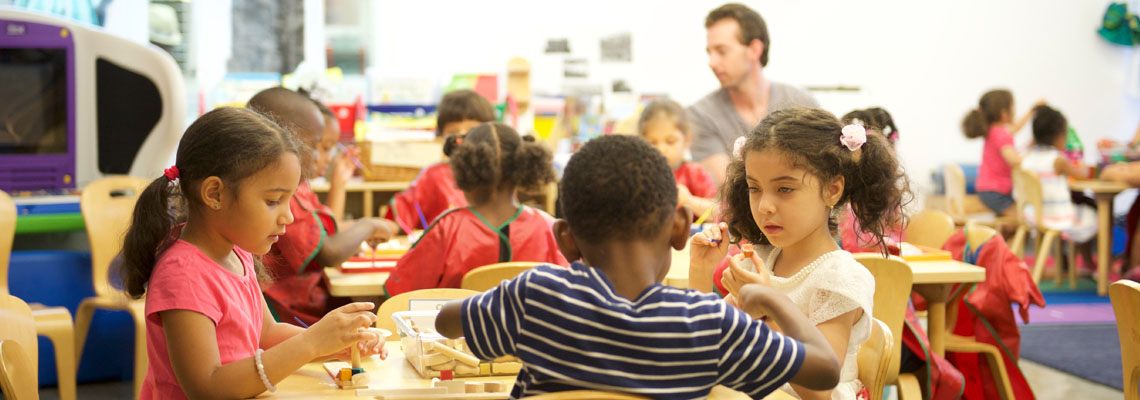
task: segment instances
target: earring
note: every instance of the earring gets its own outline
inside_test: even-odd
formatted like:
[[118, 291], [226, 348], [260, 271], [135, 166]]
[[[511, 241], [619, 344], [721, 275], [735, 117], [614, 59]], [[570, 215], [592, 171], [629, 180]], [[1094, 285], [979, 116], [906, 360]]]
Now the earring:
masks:
[[220, 208], [220, 204], [218, 203], [213, 203], [212, 207], [215, 209], [219, 209]]

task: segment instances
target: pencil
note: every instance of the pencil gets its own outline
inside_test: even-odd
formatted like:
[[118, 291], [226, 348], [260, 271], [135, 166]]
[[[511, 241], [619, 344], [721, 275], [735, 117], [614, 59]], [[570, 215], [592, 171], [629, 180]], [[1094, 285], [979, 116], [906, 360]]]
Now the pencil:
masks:
[[697, 225], [701, 225], [711, 214], [713, 210], [713, 207], [709, 207], [704, 213], [702, 213], [695, 223]]
[[346, 154], [355, 165], [361, 170], [365, 170], [365, 168], [361, 162], [353, 155], [349, 152], [346, 146], [342, 143], [337, 142], [338, 149], [341, 153]]

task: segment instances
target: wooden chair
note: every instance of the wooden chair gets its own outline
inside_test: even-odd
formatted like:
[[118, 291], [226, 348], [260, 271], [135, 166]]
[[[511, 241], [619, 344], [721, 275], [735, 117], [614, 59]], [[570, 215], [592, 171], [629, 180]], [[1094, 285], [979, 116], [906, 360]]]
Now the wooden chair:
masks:
[[945, 207], [957, 226], [963, 226], [967, 221], [971, 221], [1000, 229], [1002, 225], [1016, 224], [1016, 220], [998, 216], [990, 212], [974, 214], [967, 214], [966, 207], [966, 186], [965, 175], [961, 167], [953, 163], [943, 164], [943, 171], [945, 198], [946, 203]]
[[36, 365], [32, 364], [27, 353], [20, 344], [13, 340], [0, 340], [0, 391], [6, 399], [15, 400], [31, 400], [38, 399], [38, 392], [36, 372]]
[[640, 400], [649, 399], [649, 397], [640, 396], [626, 393], [591, 390], [573, 390], [569, 391], [547, 393], [535, 396], [525, 397], [525, 399], [532, 400], [594, 400], [599, 399], [622, 400]]
[[[884, 322], [872, 317], [872, 330], [870, 338], [861, 345], [857, 357], [859, 371], [858, 375], [860, 380], [870, 393], [870, 399], [881, 399], [887, 378], [890, 373], [889, 369], [893, 359], [898, 359], [892, 354], [897, 352], [894, 346], [895, 339], [893, 334]], [[897, 364], [894, 369], [897, 373]]]
[[1109, 289], [1109, 294], [1116, 318], [1121, 349], [1122, 358], [1124, 395], [1126, 400], [1140, 400], [1140, 386], [1140, 286], [1137, 282], [1126, 280], [1121, 280], [1112, 284]]
[[955, 226], [953, 218], [949, 215], [941, 211], [928, 209], [919, 212], [910, 217], [909, 222], [904, 234], [904, 240], [908, 243], [933, 248], [940, 249], [947, 239], [948, 239], [955, 233]]
[[[1038, 284], [1043, 274], [1045, 263], [1051, 250], [1054, 250], [1055, 272], [1054, 277], [1055, 283], [1060, 284], [1062, 279], [1061, 270], [1061, 263], [1064, 258], [1061, 245], [1053, 246], [1056, 241], [1063, 241], [1060, 231], [1048, 228], [1043, 225], [1043, 195], [1041, 182], [1034, 173], [1021, 169], [1013, 169], [1013, 176], [1016, 212], [1018, 220], [1018, 228], [1010, 242], [1010, 248], [1020, 257], [1024, 250], [1024, 243], [1031, 226], [1033, 226], [1036, 252], [1032, 274], [1034, 282]], [[1069, 241], [1069, 256], [1068, 260], [1070, 284], [1071, 289], [1076, 287], [1075, 248], [1073, 243]], [[1035, 220], [1031, 225], [1025, 216], [1028, 208], [1034, 209]]]
[[[28, 305], [32, 310], [36, 331], [39, 335], [47, 337], [53, 344], [57, 371], [57, 380], [61, 400], [76, 400], [76, 354], [74, 348], [74, 327], [71, 314], [65, 307], [50, 307], [36, 303]], [[15, 234], [16, 214], [16, 207], [12, 199], [6, 192], [0, 191], [0, 295], [10, 295], [8, 281], [10, 256]]]
[[529, 269], [544, 264], [539, 262], [508, 262], [487, 265], [475, 268], [467, 272], [464, 276], [461, 282], [461, 288], [480, 292], [488, 290], [497, 286], [504, 280], [509, 280]]
[[[893, 256], [885, 259], [880, 253], [858, 253], [853, 256], [869, 270], [875, 279], [876, 285], [873, 299], [874, 303], [873, 316], [877, 322], [885, 324], [888, 332], [893, 333], [890, 349], [890, 358], [887, 373], [883, 380], [884, 385], [897, 385], [899, 389], [899, 398], [905, 400], [921, 398], [921, 391], [917, 378], [912, 374], [899, 374], [902, 344], [901, 342], [908, 302], [912, 293], [913, 273], [909, 265], [899, 257]], [[882, 397], [872, 392], [872, 398], [877, 399]], [[883, 391], [880, 385], [879, 394]], [[860, 366], [861, 374], [864, 369]]]
[[18, 298], [5, 293], [0, 295], [0, 354], [0, 387], [7, 399], [38, 399], [38, 351], [34, 318], [29, 306]]
[[[400, 311], [407, 311], [409, 308], [409, 301], [413, 299], [434, 299], [445, 300], [466, 298], [481, 293], [476, 291], [464, 289], [446, 288], [436, 288], [434, 289], [424, 289], [407, 292], [392, 297], [382, 303], [379, 307], [376, 313], [377, 317], [376, 327], [384, 329], [395, 333], [396, 328], [395, 323], [392, 319], [392, 313]], [[392, 334], [387, 340], [392, 341], [399, 340], [399, 334]]]
[[81, 301], [77, 310], [75, 322], [76, 327], [75, 346], [77, 356], [81, 361], [83, 347], [95, 309], [121, 310], [130, 312], [135, 324], [134, 340], [135, 344], [134, 365], [134, 397], [138, 398], [147, 368], [147, 357], [144, 300], [131, 298], [111, 284], [108, 274], [111, 263], [122, 249], [124, 235], [129, 227], [137, 198], [150, 182], [144, 179], [124, 176], [111, 176], [92, 182], [82, 189], [80, 205], [90, 243], [92, 262], [92, 278], [95, 295]]
[[[1003, 400], [1011, 400], [1015, 398], [1010, 380], [1000, 350], [995, 346], [985, 343], [977, 342], [974, 337], [966, 337], [954, 334], [948, 331], [946, 335], [945, 352], [974, 353], [983, 355], [989, 364], [993, 373], [995, 382], [1000, 385], [999, 392]], [[998, 233], [992, 228], [971, 223], [966, 225], [967, 235], [967, 244], [970, 249], [976, 249]], [[960, 299], [965, 296], [967, 291], [962, 291], [949, 300], [946, 313], [947, 321], [946, 325], [948, 330], [952, 330], [959, 311], [958, 304]]]

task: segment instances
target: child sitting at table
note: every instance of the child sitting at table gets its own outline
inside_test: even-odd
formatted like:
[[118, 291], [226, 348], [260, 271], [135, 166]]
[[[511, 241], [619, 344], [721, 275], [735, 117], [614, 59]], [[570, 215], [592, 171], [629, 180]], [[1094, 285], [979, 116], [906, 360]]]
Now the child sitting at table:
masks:
[[[411, 183], [408, 189], [394, 196], [391, 202], [387, 218], [396, 221], [405, 230], [424, 229], [441, 214], [449, 209], [468, 205], [463, 193], [455, 184], [450, 164], [446, 161], [425, 167]], [[444, 95], [437, 108], [436, 138], [445, 140], [454, 135], [462, 135], [482, 123], [496, 120], [493, 106], [481, 95], [471, 90], [455, 90]]]
[[501, 262], [528, 261], [568, 265], [560, 251], [550, 230], [554, 219], [544, 212], [519, 204], [515, 195], [520, 188], [534, 188], [551, 182], [554, 178], [551, 153], [530, 136], [522, 137], [513, 129], [503, 123], [489, 122], [478, 126], [465, 135], [450, 136], [445, 146], [456, 182], [470, 206], [452, 209], [439, 216], [401, 259], [385, 284], [386, 295], [392, 296], [409, 291], [430, 288], [458, 288], [466, 272], [478, 267]]
[[[359, 252], [362, 243], [366, 241], [371, 245], [387, 241], [397, 230], [395, 224], [381, 219], [365, 218], [357, 220], [343, 229], [338, 229], [338, 222], [330, 209], [322, 204], [307, 182], [301, 182], [289, 203], [294, 220], [263, 259], [273, 281], [267, 282], [264, 291], [268, 303], [277, 320], [289, 323], [312, 324], [329, 311], [347, 303], [349, 299], [332, 297], [329, 292], [327, 281], [323, 279], [322, 267], [338, 265]], [[326, 135], [323, 117], [318, 107], [307, 96], [279, 87], [264, 90], [253, 97], [247, 107], [295, 130], [309, 149], [302, 155], [303, 171], [313, 173], [323, 170], [327, 165], [318, 165], [322, 159], [327, 160], [331, 146], [320, 146]], [[347, 181], [347, 177], [334, 178], [330, 182]]]
[[[692, 128], [690, 124], [688, 114], [680, 104], [668, 99], [657, 99], [648, 104], [643, 111], [638, 122], [638, 134], [664, 155], [668, 163], [672, 167], [678, 188], [678, 201], [680, 205], [688, 206], [698, 215], [702, 215], [716, 205], [715, 200], [717, 189], [712, 175], [701, 164], [684, 161], [684, 154], [692, 143]], [[709, 217], [708, 220], [712, 220], [716, 217]]]
[[445, 304], [436, 320], [437, 331], [450, 338], [465, 336], [468, 347], [483, 360], [514, 354], [523, 364], [510, 397], [517, 398], [549, 392], [586, 389], [631, 393], [665, 399], [705, 398], [715, 385], [724, 385], [760, 399], [788, 381], [817, 389], [829, 389], [837, 383], [838, 365], [825, 339], [786, 297], [762, 285], [748, 285], [740, 291], [745, 310], [764, 314], [784, 328], [784, 335], [771, 330], [766, 324], [710, 295], [661, 285], [671, 264], [671, 249], [683, 249], [688, 238], [692, 213], [687, 207], [677, 207], [676, 185], [671, 169], [662, 155], [639, 138], [613, 135], [600, 137], [585, 144], [569, 161], [562, 180], [559, 200], [566, 219], [557, 221], [554, 231], [567, 258], [577, 260], [570, 268], [539, 266], [482, 294]]

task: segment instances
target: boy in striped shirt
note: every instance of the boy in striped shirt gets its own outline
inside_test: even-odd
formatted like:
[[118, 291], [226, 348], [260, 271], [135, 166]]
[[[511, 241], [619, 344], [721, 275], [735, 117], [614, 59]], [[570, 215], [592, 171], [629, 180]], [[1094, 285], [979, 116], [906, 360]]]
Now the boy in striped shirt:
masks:
[[593, 139], [570, 159], [561, 182], [560, 200], [566, 219], [557, 221], [553, 231], [567, 260], [578, 260], [569, 268], [538, 266], [479, 295], [445, 304], [436, 320], [437, 331], [448, 337], [464, 336], [473, 353], [485, 360], [514, 354], [523, 364], [510, 397], [517, 398], [549, 392], [584, 389], [631, 393], [655, 398], [686, 399], [707, 397], [711, 388], [719, 383], [759, 399], [789, 381], [818, 391], [834, 388], [839, 376], [838, 363], [827, 341], [788, 298], [763, 285], [747, 285], [740, 290], [742, 307], [754, 315], [765, 315], [783, 328], [783, 335], [711, 295], [661, 285], [671, 262], [670, 247], [683, 250], [688, 238], [692, 211], [678, 206], [673, 174], [663, 156], [640, 138], [614, 135]]

